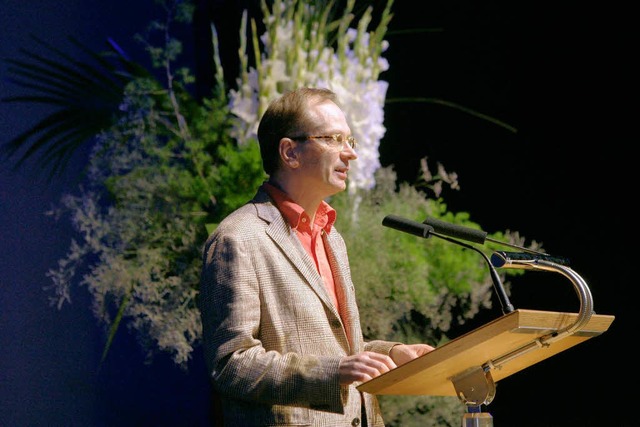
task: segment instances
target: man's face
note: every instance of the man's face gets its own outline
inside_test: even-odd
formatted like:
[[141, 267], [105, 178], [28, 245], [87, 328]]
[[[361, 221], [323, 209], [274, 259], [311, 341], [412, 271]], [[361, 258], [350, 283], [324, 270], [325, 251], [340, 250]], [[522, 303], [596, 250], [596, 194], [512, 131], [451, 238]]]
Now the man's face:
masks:
[[340, 108], [332, 102], [328, 101], [320, 104], [312, 104], [310, 111], [311, 123], [315, 124], [308, 131], [308, 136], [328, 136], [329, 138], [313, 138], [304, 143], [301, 161], [300, 177], [305, 180], [305, 187], [312, 191], [317, 191], [319, 196], [323, 199], [346, 189], [346, 183], [350, 161], [357, 159], [357, 154], [346, 142], [341, 144], [332, 139], [331, 135], [340, 134], [345, 138], [351, 135], [351, 131], [348, 125], [344, 114]]

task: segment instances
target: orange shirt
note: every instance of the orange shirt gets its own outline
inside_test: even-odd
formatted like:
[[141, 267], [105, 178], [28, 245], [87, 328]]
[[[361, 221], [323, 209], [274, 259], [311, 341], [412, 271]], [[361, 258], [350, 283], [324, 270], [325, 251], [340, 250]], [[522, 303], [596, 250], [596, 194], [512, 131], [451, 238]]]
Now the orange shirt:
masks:
[[268, 182], [264, 182], [263, 187], [274, 201], [275, 204], [291, 227], [295, 230], [300, 241], [307, 252], [314, 261], [317, 269], [323, 279], [326, 288], [330, 296], [335, 307], [339, 311], [338, 301], [336, 295], [334, 278], [329, 263], [325, 246], [321, 233], [329, 233], [336, 218], [336, 211], [327, 203], [323, 201], [316, 212], [313, 225], [309, 216], [303, 209], [303, 208], [294, 202], [282, 191]]

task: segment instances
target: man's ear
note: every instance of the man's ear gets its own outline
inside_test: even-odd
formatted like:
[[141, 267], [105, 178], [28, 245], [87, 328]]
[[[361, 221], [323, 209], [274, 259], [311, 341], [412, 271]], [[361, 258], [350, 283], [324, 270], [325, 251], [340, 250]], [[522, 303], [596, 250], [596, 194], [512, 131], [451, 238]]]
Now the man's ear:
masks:
[[299, 165], [299, 157], [298, 144], [294, 140], [285, 137], [280, 140], [279, 147], [279, 152], [282, 162], [286, 165], [291, 168], [297, 168]]

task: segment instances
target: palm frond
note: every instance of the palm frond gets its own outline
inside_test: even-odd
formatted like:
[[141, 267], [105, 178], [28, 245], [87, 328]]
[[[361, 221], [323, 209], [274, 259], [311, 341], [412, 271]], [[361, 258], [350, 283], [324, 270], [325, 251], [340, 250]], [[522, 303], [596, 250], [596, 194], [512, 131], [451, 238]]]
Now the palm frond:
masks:
[[84, 57], [80, 60], [40, 39], [34, 37], [35, 42], [46, 51], [43, 55], [32, 50], [21, 49], [24, 59], [5, 59], [9, 81], [25, 91], [21, 94], [2, 98], [1, 102], [32, 103], [54, 107], [54, 111], [11, 140], [0, 145], [0, 155], [5, 161], [18, 156], [15, 168], [22, 166], [24, 162], [38, 154], [40, 158], [38, 163], [42, 170], [50, 169], [51, 176], [62, 171], [73, 153], [111, 124], [121, 102], [125, 86], [136, 77], [149, 77], [150, 73], [141, 66], [130, 60], [119, 46], [112, 40], [108, 40], [109, 51], [95, 53], [73, 38], [69, 39], [80, 51]]

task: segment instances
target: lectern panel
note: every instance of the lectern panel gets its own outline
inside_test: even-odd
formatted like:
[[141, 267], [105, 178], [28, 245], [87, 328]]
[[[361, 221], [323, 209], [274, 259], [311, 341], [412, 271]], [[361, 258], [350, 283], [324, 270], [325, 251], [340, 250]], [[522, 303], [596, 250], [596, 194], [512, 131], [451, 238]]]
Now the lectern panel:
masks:
[[[487, 365], [491, 366], [495, 361], [502, 360], [513, 352], [518, 352], [518, 356], [490, 370], [494, 383], [498, 381], [606, 331], [614, 320], [614, 316], [593, 314], [586, 325], [575, 333], [544, 346], [531, 345], [538, 340], [573, 324], [579, 315], [572, 313], [554, 312], [519, 309], [500, 317], [470, 332], [450, 341], [431, 352], [358, 386], [359, 391], [375, 394], [394, 395], [414, 395], [457, 396], [451, 378], [471, 368]], [[528, 346], [532, 347], [531, 351], [519, 353], [519, 350]]]

